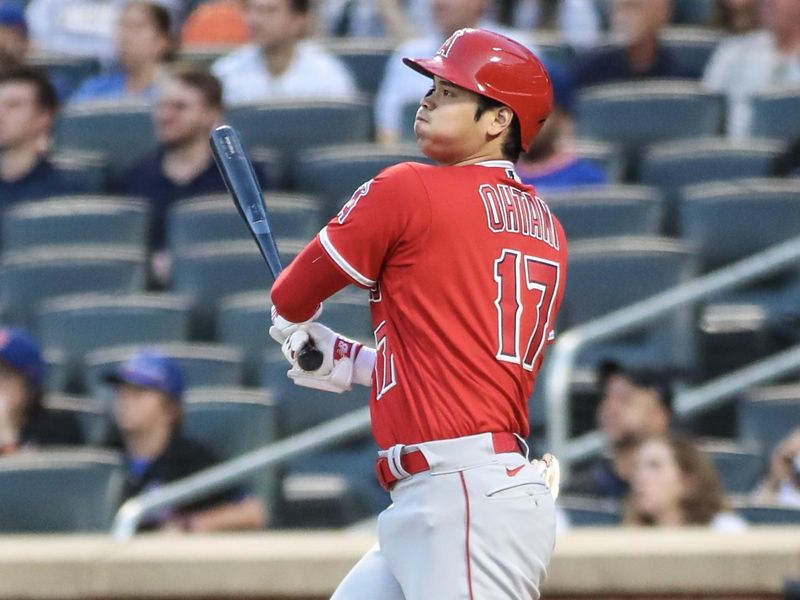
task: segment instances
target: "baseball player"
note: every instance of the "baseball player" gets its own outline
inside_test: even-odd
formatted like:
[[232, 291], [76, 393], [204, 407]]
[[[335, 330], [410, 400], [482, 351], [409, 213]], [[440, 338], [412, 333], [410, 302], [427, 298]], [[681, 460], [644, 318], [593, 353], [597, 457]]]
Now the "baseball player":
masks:
[[[333, 600], [389, 600], [536, 599], [555, 543], [554, 501], [541, 472], [551, 459], [531, 465], [523, 439], [529, 434], [528, 402], [565, 288], [567, 247], [562, 227], [532, 187], [522, 184], [512, 166], [521, 151], [528, 148], [552, 108], [551, 78], [539, 60], [519, 42], [485, 30], [456, 30], [432, 59], [403, 59], [407, 66], [432, 79], [432, 87], [420, 103], [414, 126], [420, 147], [438, 166], [409, 163], [394, 165], [360, 187], [340, 211], [279, 277], [272, 289], [273, 323], [269, 333], [280, 342], [292, 367], [287, 374], [299, 385], [341, 393], [355, 384], [372, 386], [371, 409], [374, 436], [381, 450], [376, 463], [377, 475], [394, 503], [379, 516], [379, 544], [358, 563], [335, 592]], [[369, 289], [376, 348], [366, 348], [316, 322], [323, 300], [350, 283]], [[325, 356], [319, 370], [304, 373], [296, 363], [297, 352], [310, 340]]]

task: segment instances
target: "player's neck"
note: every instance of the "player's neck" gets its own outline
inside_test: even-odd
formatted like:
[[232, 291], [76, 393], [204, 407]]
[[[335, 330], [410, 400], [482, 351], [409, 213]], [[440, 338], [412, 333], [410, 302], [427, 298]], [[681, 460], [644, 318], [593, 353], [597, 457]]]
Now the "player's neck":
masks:
[[469, 156], [458, 159], [451, 162], [443, 162], [442, 164], [446, 166], [467, 166], [489, 161], [499, 161], [508, 160], [501, 151], [494, 151], [487, 150], [483, 151], [479, 151]]
[[27, 141], [12, 148], [8, 148], [0, 153], [0, 176], [4, 181], [11, 182], [21, 179], [33, 170], [40, 159], [41, 155], [39, 142], [33, 139]]

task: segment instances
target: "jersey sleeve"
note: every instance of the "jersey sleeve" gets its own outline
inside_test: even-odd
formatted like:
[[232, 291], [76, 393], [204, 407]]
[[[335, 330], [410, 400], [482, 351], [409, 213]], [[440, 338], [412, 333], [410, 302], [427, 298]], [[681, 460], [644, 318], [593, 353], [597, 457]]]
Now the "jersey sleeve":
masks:
[[339, 212], [319, 233], [320, 243], [335, 265], [356, 285], [369, 289], [376, 285], [388, 257], [405, 244], [409, 244], [426, 230], [430, 222], [430, 205], [426, 189], [414, 165], [410, 163], [403, 163], [388, 169], [359, 187]]

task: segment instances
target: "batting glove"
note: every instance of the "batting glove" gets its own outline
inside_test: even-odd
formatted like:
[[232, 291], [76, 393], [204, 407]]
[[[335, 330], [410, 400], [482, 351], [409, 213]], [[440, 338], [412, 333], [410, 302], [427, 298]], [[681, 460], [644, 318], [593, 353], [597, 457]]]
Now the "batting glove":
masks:
[[537, 470], [547, 485], [554, 500], [558, 498], [560, 485], [560, 467], [558, 461], [554, 455], [547, 453], [540, 459], [535, 459], [530, 462]]
[[322, 314], [322, 304], [320, 304], [312, 317], [305, 321], [300, 323], [296, 323], [288, 321], [279, 314], [273, 305], [270, 310], [272, 326], [269, 329], [269, 334], [277, 343], [282, 344], [297, 330], [300, 325], [306, 325], [316, 320]]
[[[371, 385], [372, 373], [375, 361], [375, 351], [343, 336], [318, 323], [312, 323], [298, 327], [282, 345], [284, 355], [293, 367], [286, 373], [296, 385], [338, 393], [350, 390], [354, 382], [364, 385]], [[310, 372], [302, 370], [296, 360], [298, 352], [307, 344], [310, 339], [323, 356], [322, 364], [317, 370]]]

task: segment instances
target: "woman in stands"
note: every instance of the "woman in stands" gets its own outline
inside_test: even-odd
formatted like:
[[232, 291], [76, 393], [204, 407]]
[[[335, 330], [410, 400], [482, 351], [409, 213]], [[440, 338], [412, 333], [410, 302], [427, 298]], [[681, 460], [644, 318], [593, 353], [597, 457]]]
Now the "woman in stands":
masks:
[[43, 406], [45, 366], [39, 342], [25, 330], [13, 327], [1, 327], [0, 332], [0, 455], [8, 455], [24, 449], [45, 446], [61, 446], [78, 445], [82, 443], [82, 437], [77, 421], [70, 415], [47, 411]]
[[754, 500], [767, 503], [772, 503], [783, 506], [800, 508], [800, 426], [783, 439], [775, 448], [771, 456], [769, 473], [754, 495]]
[[718, 474], [710, 459], [690, 441], [676, 437], [651, 437], [641, 444], [635, 458], [631, 482], [631, 490], [625, 504], [624, 522], [630, 525], [665, 526], [707, 526], [716, 531], [743, 531], [747, 525], [741, 517], [727, 510], [723, 488]]
[[111, 71], [88, 79], [82, 83], [70, 99], [71, 103], [101, 100], [120, 100], [132, 98], [151, 100], [155, 97], [157, 85], [162, 73], [163, 64], [171, 58], [175, 48], [172, 32], [171, 18], [168, 9], [158, 4], [141, 0], [134, 0], [127, 3], [120, 18], [117, 35], [118, 51], [118, 65]]

